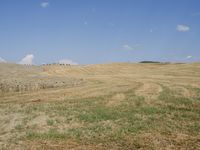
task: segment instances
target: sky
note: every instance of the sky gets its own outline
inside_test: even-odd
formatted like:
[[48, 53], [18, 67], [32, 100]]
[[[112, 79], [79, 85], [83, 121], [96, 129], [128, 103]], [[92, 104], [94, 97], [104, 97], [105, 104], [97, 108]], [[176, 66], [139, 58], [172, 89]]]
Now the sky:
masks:
[[60, 62], [60, 63], [81, 64], [90, 64], [119, 62], [137, 62], [145, 60], [175, 62], [193, 62], [200, 61], [200, 0], [0, 0], [0, 61], [13, 62], [21, 64], [38, 64]]

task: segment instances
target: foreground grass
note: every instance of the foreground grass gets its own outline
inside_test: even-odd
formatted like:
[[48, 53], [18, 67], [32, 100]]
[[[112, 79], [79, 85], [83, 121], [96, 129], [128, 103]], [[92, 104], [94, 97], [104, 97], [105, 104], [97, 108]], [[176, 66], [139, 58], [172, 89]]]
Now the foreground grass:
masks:
[[[149, 137], [145, 137], [151, 139], [153, 135], [159, 139], [166, 138], [165, 142], [169, 144], [174, 136], [178, 136], [179, 134], [188, 135], [184, 137], [181, 142], [185, 140], [187, 143], [190, 136], [197, 140], [199, 139], [200, 127], [199, 123], [200, 121], [200, 101], [198, 96], [193, 98], [177, 97], [175, 95], [169, 88], [163, 86], [163, 90], [155, 101], [150, 104], [146, 102], [144, 97], [140, 96], [136, 96], [134, 90], [129, 90], [120, 94], [123, 94], [125, 98], [120, 104], [112, 106], [108, 106], [109, 100], [118, 93], [113, 93], [104, 96], [81, 99], [66, 99], [61, 102], [39, 103], [17, 106], [21, 109], [11, 109], [6, 113], [14, 113], [24, 117], [20, 123], [16, 125], [12, 132], [19, 135], [18, 139], [24, 141], [56, 141], [65, 142], [69, 140], [72, 140], [80, 144], [86, 143], [90, 145], [97, 145], [101, 143], [103, 147], [108, 147], [111, 143], [115, 143], [117, 148], [122, 148], [127, 147], [128, 149], [135, 148], [143, 148], [147, 146], [142, 141], [142, 135], [149, 133]], [[198, 146], [198, 142], [194, 144], [191, 140], [189, 144], [193, 143], [194, 148]], [[156, 148], [154, 144], [147, 147]], [[177, 140], [172, 142], [178, 144]], [[136, 136], [139, 140], [135, 140]], [[43, 118], [40, 117], [42, 113]]]

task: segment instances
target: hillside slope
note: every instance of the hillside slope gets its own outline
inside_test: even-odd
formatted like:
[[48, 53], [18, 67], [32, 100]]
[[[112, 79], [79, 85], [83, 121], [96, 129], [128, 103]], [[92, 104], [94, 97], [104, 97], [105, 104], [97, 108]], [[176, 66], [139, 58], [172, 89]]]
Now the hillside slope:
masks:
[[18, 92], [31, 91], [35, 91], [41, 89], [53, 88], [57, 87], [70, 86], [74, 84], [78, 84], [80, 81], [74, 79], [69, 77], [62, 77], [55, 74], [54, 76], [50, 76], [46, 74], [44, 72], [42, 67], [38, 66], [30, 66], [14, 64], [6, 63], [0, 63], [0, 93], [4, 92]]
[[[112, 64], [102, 64], [82, 66], [47, 65], [45, 66], [26, 66], [7, 64], [0, 65], [0, 81], [1, 85], [0, 100], [0, 149], [51, 149], [55, 150], [60, 149], [97, 149], [97, 150], [110, 149], [198, 149], [200, 145], [200, 80], [200, 63], [182, 64], [173, 64], [147, 63], [143, 64], [129, 63], [114, 63]], [[40, 85], [38, 89], [33, 86]], [[5, 90], [5, 85], [10, 90]], [[21, 87], [26, 86], [25, 90]]]

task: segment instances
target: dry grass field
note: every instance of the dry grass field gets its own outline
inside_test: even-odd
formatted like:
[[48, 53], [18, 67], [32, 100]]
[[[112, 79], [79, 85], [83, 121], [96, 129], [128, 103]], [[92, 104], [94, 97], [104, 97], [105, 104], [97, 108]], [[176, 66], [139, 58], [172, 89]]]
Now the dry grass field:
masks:
[[98, 150], [111, 149], [115, 150], [142, 149], [173, 149], [193, 150], [200, 149], [200, 63], [182, 64], [152, 63], [120, 63], [79, 66], [63, 66], [59, 65], [39, 66], [22, 66], [20, 65], [1, 63], [0, 69], [0, 149], [5, 150], [60, 150], [68, 149], [81, 150]]

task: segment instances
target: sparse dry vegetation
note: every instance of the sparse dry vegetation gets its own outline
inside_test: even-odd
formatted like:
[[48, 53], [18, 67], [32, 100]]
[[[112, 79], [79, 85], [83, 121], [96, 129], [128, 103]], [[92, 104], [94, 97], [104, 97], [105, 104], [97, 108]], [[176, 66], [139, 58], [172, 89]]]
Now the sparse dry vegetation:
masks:
[[141, 63], [137, 64], [125, 63], [115, 63], [112, 64], [80, 66], [48, 65], [39, 67], [33, 66], [24, 66], [9, 64], [0, 64], [0, 123], [0, 149], [6, 149], [65, 149], [144, 149], [199, 149], [200, 143], [200, 63], [184, 64], [152, 63]]

